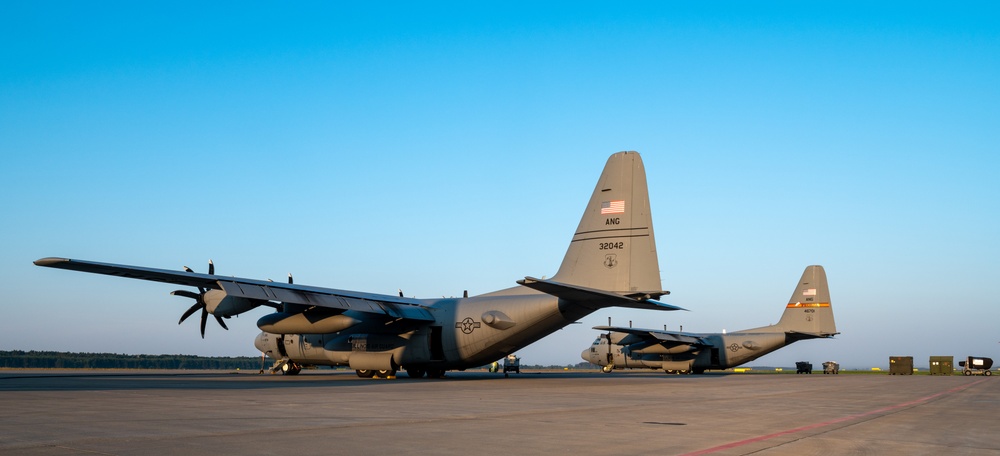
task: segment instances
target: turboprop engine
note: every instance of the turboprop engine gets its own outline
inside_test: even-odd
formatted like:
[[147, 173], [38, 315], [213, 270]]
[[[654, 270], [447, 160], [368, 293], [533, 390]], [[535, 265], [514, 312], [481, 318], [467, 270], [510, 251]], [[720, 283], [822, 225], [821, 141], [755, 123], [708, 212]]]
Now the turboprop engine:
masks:
[[[185, 290], [176, 290], [170, 293], [173, 295], [187, 297], [195, 300], [194, 304], [181, 315], [178, 325], [198, 310], [202, 310], [200, 326], [201, 334], [204, 339], [207, 316], [212, 314], [221, 327], [228, 329], [223, 319], [257, 308], [261, 304], [245, 298], [228, 296], [223, 290], [211, 289], [199, 287], [197, 293]], [[214, 264], [210, 259], [208, 274], [214, 275]], [[184, 266], [185, 272], [194, 273], [191, 268]]]
[[204, 298], [207, 312], [214, 315], [227, 318], [252, 310], [260, 305], [246, 298], [229, 296], [224, 291], [215, 289], [206, 291]]

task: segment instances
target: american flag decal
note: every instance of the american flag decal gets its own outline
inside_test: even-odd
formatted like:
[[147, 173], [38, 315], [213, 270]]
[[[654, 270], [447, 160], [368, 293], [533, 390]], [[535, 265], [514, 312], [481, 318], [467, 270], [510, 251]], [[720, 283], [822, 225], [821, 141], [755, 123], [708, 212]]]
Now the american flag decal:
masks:
[[619, 214], [625, 212], [625, 200], [619, 200], [615, 201], [601, 202], [601, 215], [610, 214]]

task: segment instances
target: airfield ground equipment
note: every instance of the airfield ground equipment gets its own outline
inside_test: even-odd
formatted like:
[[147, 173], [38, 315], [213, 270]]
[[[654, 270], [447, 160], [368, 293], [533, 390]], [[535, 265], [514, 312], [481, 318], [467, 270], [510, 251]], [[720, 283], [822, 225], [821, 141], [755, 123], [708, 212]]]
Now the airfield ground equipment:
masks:
[[513, 354], [509, 354], [504, 360], [503, 372], [507, 378], [510, 372], [520, 373], [519, 368], [520, 358]]
[[952, 375], [954, 371], [954, 356], [930, 356], [929, 365], [930, 375]]
[[839, 363], [831, 361], [823, 362], [823, 374], [839, 374]]
[[796, 374], [812, 374], [813, 366], [810, 362], [806, 362], [796, 362]]
[[959, 364], [963, 368], [963, 374], [967, 376], [974, 375], [982, 375], [989, 376], [992, 374], [990, 370], [993, 364], [993, 360], [991, 358], [983, 357], [977, 357], [969, 356], [966, 361], [960, 361]]
[[890, 367], [889, 371], [890, 375], [913, 375], [913, 360], [912, 356], [891, 356], [889, 361], [890, 363]]

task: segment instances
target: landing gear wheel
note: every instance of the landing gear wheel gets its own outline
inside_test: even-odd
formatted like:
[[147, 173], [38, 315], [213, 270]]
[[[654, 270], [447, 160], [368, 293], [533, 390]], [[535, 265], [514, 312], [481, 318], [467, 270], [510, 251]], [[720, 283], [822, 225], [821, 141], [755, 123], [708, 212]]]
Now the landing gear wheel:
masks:
[[410, 378], [422, 378], [425, 374], [426, 372], [422, 369], [406, 369], [406, 372]]
[[443, 369], [428, 369], [426, 373], [428, 378], [433, 378], [435, 379], [443, 377], [445, 372]]
[[299, 374], [301, 370], [301, 366], [293, 363], [284, 363], [281, 368], [283, 375], [295, 375]]
[[610, 365], [606, 365], [601, 369], [603, 373], [608, 373], [612, 372], [613, 368], [614, 367]]
[[396, 370], [379, 370], [375, 372], [375, 376], [378, 378], [387, 378], [394, 377], [396, 373]]
[[356, 372], [357, 376], [363, 378], [372, 378], [375, 374], [375, 372], [371, 370], [365, 369], [360, 369], [356, 370]]

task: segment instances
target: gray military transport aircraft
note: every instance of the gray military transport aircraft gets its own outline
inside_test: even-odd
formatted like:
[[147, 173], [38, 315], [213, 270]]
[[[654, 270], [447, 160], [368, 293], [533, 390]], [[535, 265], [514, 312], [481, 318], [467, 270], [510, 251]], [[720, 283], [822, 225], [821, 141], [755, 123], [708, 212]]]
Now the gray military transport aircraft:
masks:
[[605, 326], [593, 327], [609, 333], [600, 335], [581, 355], [584, 360], [602, 366], [602, 371], [608, 373], [615, 369], [632, 368], [661, 369], [668, 373], [701, 373], [710, 369], [726, 369], [746, 363], [799, 340], [818, 338], [831, 338], [837, 334], [831, 304], [826, 275], [822, 266], [813, 265], [806, 268], [778, 323], [763, 327], [727, 333], [694, 333]]
[[613, 306], [657, 310], [681, 309], [656, 300], [670, 292], [662, 291], [644, 167], [638, 152], [619, 152], [609, 158], [557, 274], [548, 280], [529, 277], [517, 281], [518, 286], [473, 297], [425, 299], [323, 288], [286, 283], [214, 275], [214, 267], [210, 261], [208, 274], [195, 273], [189, 268], [179, 271], [49, 257], [34, 261], [35, 265], [195, 287], [198, 291], [176, 290], [172, 294], [196, 300], [182, 316], [179, 323], [200, 309], [202, 337], [209, 313], [227, 330], [223, 320], [262, 306], [274, 310], [256, 322], [261, 331], [254, 346], [276, 361], [271, 370], [293, 375], [306, 365], [350, 366], [361, 377], [392, 377], [400, 367], [411, 377], [441, 377], [446, 371], [481, 366], [506, 356], [601, 308]]

